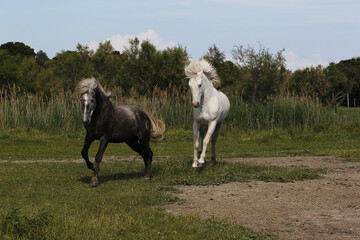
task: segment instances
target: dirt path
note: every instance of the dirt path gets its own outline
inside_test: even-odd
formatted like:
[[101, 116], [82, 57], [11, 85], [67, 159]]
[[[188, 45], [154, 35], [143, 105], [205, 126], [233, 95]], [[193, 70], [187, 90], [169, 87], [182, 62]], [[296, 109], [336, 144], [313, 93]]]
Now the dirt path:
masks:
[[183, 192], [176, 195], [187, 202], [165, 206], [167, 212], [175, 214], [198, 214], [203, 217], [214, 216], [227, 219], [256, 231], [265, 231], [277, 235], [281, 239], [360, 239], [360, 163], [344, 162], [340, 159], [333, 157], [286, 157], [282, 158], [268, 158], [224, 159], [224, 161], [232, 161], [253, 164], [285, 166], [304, 166], [312, 168], [326, 168], [328, 172], [323, 179], [302, 181], [291, 183], [268, 183], [257, 181], [242, 183], [235, 182], [217, 186], [192, 186], [178, 187]]

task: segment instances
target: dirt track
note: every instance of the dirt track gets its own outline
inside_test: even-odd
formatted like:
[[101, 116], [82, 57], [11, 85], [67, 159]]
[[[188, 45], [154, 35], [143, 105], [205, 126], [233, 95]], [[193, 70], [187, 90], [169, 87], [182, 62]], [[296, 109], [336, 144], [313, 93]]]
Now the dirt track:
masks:
[[328, 172], [323, 179], [302, 181], [290, 183], [268, 183], [257, 181], [242, 183], [230, 183], [218, 186], [192, 186], [178, 187], [183, 192], [176, 195], [187, 202], [165, 206], [167, 212], [175, 214], [197, 214], [203, 217], [214, 216], [227, 219], [256, 231], [264, 231], [277, 235], [281, 239], [360, 239], [360, 162], [345, 162], [341, 159], [333, 157], [286, 157], [282, 158], [266, 158], [226, 159], [222, 161], [233, 161], [253, 164], [287, 166], [304, 166], [312, 168], [326, 168]]

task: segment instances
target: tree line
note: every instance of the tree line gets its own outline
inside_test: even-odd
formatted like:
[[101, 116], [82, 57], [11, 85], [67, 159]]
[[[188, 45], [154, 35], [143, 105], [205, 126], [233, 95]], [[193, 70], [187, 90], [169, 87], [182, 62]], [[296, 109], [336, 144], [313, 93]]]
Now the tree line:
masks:
[[[52, 91], [73, 91], [78, 81], [83, 78], [95, 76], [106, 88], [119, 88], [125, 95], [135, 91], [142, 95], [151, 95], [155, 87], [164, 91], [174, 87], [181, 91], [188, 91], [187, 82], [184, 73], [184, 66], [191, 59], [185, 47], [179, 46], [159, 50], [149, 41], [140, 42], [138, 38], [129, 40], [130, 46], [121, 52], [115, 51], [109, 40], [100, 44], [96, 51], [89, 50], [87, 46], [78, 44], [75, 51], [62, 51], [50, 60], [43, 50], [35, 52], [33, 48], [21, 42], [8, 42], [0, 46], [0, 85], [2, 89], [10, 88], [15, 85], [23, 91], [33, 93], [41, 92], [48, 93]], [[336, 105], [343, 103], [348, 94], [360, 96], [360, 57], [344, 60], [337, 63], [330, 63], [328, 67], [317, 66], [291, 71], [287, 69], [285, 59], [283, 55], [284, 49], [274, 53], [261, 45], [257, 49], [252, 46], [235, 46], [232, 51], [232, 61], [226, 59], [226, 55], [216, 45], [212, 45], [203, 57], [209, 60], [217, 70], [222, 82], [221, 91], [239, 94], [243, 100], [253, 103], [265, 101], [274, 96], [287, 95], [301, 96], [315, 98], [325, 104]]]

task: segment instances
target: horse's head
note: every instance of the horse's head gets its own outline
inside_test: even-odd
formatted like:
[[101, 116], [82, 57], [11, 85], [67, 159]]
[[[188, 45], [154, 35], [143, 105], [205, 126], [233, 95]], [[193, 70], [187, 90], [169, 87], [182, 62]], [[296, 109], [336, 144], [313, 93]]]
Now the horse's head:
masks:
[[198, 108], [200, 105], [205, 86], [207, 79], [202, 70], [195, 75], [189, 79], [189, 84], [192, 95], [192, 103], [195, 108]]
[[81, 100], [81, 104], [83, 113], [82, 120], [85, 127], [89, 125], [93, 114], [96, 107], [96, 94], [94, 90], [90, 89], [88, 91], [82, 94], [80, 98]]

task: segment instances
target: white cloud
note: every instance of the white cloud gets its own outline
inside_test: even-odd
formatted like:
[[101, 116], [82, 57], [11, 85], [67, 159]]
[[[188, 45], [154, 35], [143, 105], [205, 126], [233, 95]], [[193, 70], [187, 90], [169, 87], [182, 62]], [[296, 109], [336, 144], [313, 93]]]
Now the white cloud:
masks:
[[292, 52], [286, 52], [288, 51], [284, 52], [284, 56], [286, 60], [287, 69], [288, 68], [292, 70], [303, 69], [307, 67], [316, 66], [321, 65], [325, 67], [329, 64], [329, 62], [323, 59], [320, 55], [321, 54], [314, 54], [309, 57], [305, 58], [303, 58], [299, 57], [296, 53]]
[[[145, 32], [140, 32], [139, 34], [120, 36], [122, 35], [118, 34], [104, 40], [103, 42], [108, 41], [110, 41], [111, 45], [115, 48], [114, 49], [121, 52], [126, 49], [130, 47], [129, 42], [130, 39], [134, 39], [136, 36], [140, 41], [141, 42], [147, 40], [151, 43], [158, 49], [162, 50], [167, 48], [168, 47], [174, 47], [178, 45], [178, 43], [174, 41], [170, 40], [171, 41], [166, 41], [159, 36], [153, 29], [149, 29], [149, 30]], [[95, 41], [91, 41], [88, 45], [89, 49], [92, 50], [96, 51], [98, 47], [99, 43]]]

